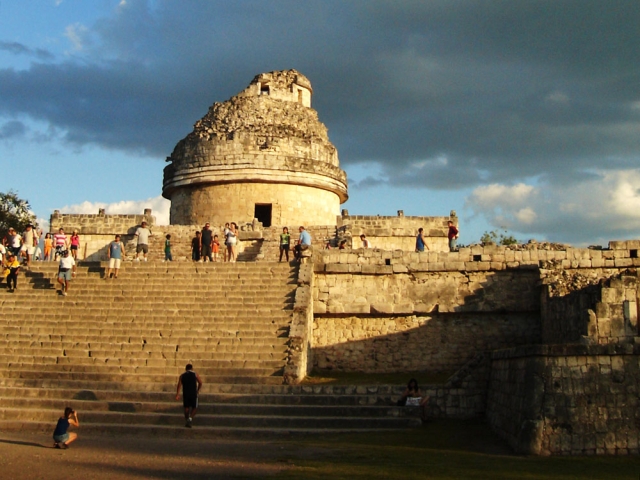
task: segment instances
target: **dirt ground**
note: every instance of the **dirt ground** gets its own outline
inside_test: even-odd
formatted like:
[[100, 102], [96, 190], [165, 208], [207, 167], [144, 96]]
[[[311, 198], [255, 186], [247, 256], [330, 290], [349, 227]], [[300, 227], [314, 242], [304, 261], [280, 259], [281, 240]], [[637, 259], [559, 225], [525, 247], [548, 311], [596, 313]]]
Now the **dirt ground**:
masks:
[[257, 478], [268, 477], [294, 467], [295, 458], [303, 458], [314, 454], [313, 448], [294, 447], [271, 441], [205, 440], [172, 440], [131, 436], [125, 438], [82, 436], [66, 450], [54, 449], [50, 436], [38, 434], [17, 434], [0, 432], [0, 479], [41, 479], [45, 480], [80, 479], [112, 480], [137, 479], [198, 479]]

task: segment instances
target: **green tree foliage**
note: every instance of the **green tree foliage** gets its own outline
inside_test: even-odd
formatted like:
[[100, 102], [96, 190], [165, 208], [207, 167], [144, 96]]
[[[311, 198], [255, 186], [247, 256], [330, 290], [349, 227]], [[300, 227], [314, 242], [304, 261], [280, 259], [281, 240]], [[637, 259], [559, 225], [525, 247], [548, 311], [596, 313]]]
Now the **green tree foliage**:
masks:
[[509, 234], [505, 228], [502, 233], [495, 230], [490, 232], [486, 232], [481, 236], [480, 241], [483, 245], [491, 244], [504, 245], [514, 245], [519, 243], [517, 239], [513, 235]]
[[17, 232], [22, 233], [28, 224], [35, 224], [35, 215], [30, 210], [29, 202], [18, 197], [17, 193], [10, 191], [6, 193], [0, 192], [0, 239], [4, 237], [7, 233], [9, 228], [13, 227]]

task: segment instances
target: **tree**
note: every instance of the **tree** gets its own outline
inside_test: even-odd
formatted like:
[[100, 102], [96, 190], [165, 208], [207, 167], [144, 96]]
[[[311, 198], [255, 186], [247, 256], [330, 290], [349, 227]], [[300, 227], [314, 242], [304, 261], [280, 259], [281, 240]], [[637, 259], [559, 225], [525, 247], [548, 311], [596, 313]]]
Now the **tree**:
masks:
[[29, 203], [27, 200], [20, 199], [16, 193], [10, 190], [9, 192], [5, 193], [0, 192], [0, 239], [7, 235], [9, 228], [13, 227], [17, 232], [22, 233], [28, 224], [35, 224], [35, 216], [31, 211]]
[[486, 232], [481, 236], [480, 241], [483, 245], [489, 244], [508, 245], [514, 245], [519, 243], [517, 239], [512, 235], [508, 234], [507, 230], [505, 229], [500, 234], [498, 231], [494, 230], [490, 232]]

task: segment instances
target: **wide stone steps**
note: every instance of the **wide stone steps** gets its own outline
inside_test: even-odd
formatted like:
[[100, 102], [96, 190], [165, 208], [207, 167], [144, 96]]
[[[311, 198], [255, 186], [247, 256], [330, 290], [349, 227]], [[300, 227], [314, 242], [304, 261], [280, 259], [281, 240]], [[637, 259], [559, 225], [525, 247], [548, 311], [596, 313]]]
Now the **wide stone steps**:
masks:
[[[106, 264], [80, 264], [68, 296], [56, 295], [56, 264], [36, 264], [19, 279], [19, 289], [13, 294], [0, 292], [0, 428], [49, 431], [65, 406], [70, 404], [80, 412], [82, 432], [136, 433], [179, 436], [262, 435], [396, 429], [416, 425], [417, 419], [393, 405], [398, 392], [376, 387], [284, 386], [282, 376], [288, 353], [288, 335], [297, 284], [295, 268], [286, 264], [216, 264], [124, 262], [117, 279], [104, 279]], [[184, 429], [181, 402], [174, 401], [176, 382], [186, 363], [192, 363], [204, 381], [194, 429]]]
[[[79, 365], [41, 364], [37, 365], [29, 364], [0, 364], [0, 371], [4, 370], [3, 375], [7, 378], [37, 379], [54, 381], [63, 380], [70, 380], [84, 382], [109, 382], [112, 388], [116, 385], [123, 386], [130, 383], [176, 384], [177, 376], [174, 372], [180, 371], [179, 366], [162, 366], [120, 365], [115, 363], [109, 364]], [[261, 383], [282, 384], [281, 369], [255, 368], [228, 368], [222, 371], [218, 368], [204, 367], [197, 369], [199, 373], [213, 383], [245, 383], [250, 384]]]
[[[261, 389], [253, 393], [224, 393], [219, 390], [237, 389], [241, 387], [251, 387], [255, 390], [256, 385], [228, 385], [207, 383], [203, 385], [201, 402], [223, 405], [285, 405], [310, 406], [314, 405], [327, 406], [381, 406], [385, 409], [395, 403], [402, 388], [395, 388], [391, 391], [374, 389], [373, 393], [358, 394], [354, 393], [321, 394], [309, 393], [299, 390], [282, 390], [278, 393], [272, 393], [273, 386], [257, 385]], [[94, 402], [147, 403], [172, 401], [176, 385], [165, 385], [163, 391], [152, 390], [158, 385], [146, 384], [143, 391], [108, 390], [83, 387], [75, 387], [75, 383], [71, 382], [69, 387], [48, 388], [46, 380], [6, 379], [0, 387], [0, 397], [4, 398], [15, 397], [19, 399], [54, 399], [68, 401], [82, 400]]]
[[[198, 415], [233, 416], [258, 416], [323, 417], [392, 417], [396, 418], [405, 416], [403, 410], [390, 408], [386, 406], [370, 405], [334, 405], [312, 404], [253, 403], [225, 403], [215, 402], [206, 395], [199, 397], [198, 408]], [[137, 413], [160, 413], [173, 416], [180, 413], [180, 403], [174, 399], [172, 394], [164, 394], [165, 398], [158, 401], [86, 400], [76, 399], [72, 401], [74, 409], [83, 412], [91, 412], [98, 416], [104, 412]], [[71, 402], [66, 398], [39, 398], [10, 396], [6, 397], [2, 396], [0, 400], [0, 408], [9, 409], [25, 408], [31, 410], [55, 410], [62, 411]], [[94, 421], [100, 422], [94, 416]]]
[[[394, 428], [416, 426], [416, 418], [407, 417], [359, 416], [309, 416], [273, 415], [228, 415], [202, 412], [198, 414], [195, 422], [199, 428], [204, 427], [224, 427], [266, 429], [278, 428], [293, 429], [305, 428], [344, 429], [373, 428]], [[176, 401], [173, 408], [178, 411], [172, 414], [157, 412], [138, 412], [132, 413], [116, 411], [82, 411], [78, 407], [81, 424], [84, 428], [93, 424], [148, 425], [162, 425], [178, 427], [184, 425], [184, 418], [180, 411], [181, 407]], [[54, 409], [17, 408], [3, 407], [0, 410], [0, 420], [14, 420], [20, 417], [22, 421], [48, 423], [50, 429], [60, 414], [60, 408]]]

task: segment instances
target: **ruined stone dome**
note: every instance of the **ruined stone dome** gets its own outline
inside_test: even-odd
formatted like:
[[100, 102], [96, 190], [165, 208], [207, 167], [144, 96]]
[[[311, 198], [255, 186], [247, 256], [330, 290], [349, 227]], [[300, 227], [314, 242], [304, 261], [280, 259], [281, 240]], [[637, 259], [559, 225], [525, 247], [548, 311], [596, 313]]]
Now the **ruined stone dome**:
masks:
[[[175, 202], [177, 191], [198, 186], [237, 183], [260, 183], [298, 185], [321, 189], [336, 194], [341, 204], [348, 199], [346, 173], [339, 168], [337, 150], [329, 140], [326, 127], [318, 119], [317, 112], [311, 108], [312, 89], [309, 80], [294, 69], [258, 74], [244, 91], [224, 102], [214, 104], [203, 118], [195, 123], [193, 131], [177, 144], [168, 161], [172, 163], [164, 169], [163, 196]], [[187, 221], [175, 210], [177, 222]], [[172, 204], [172, 223], [174, 223], [174, 210]]]

